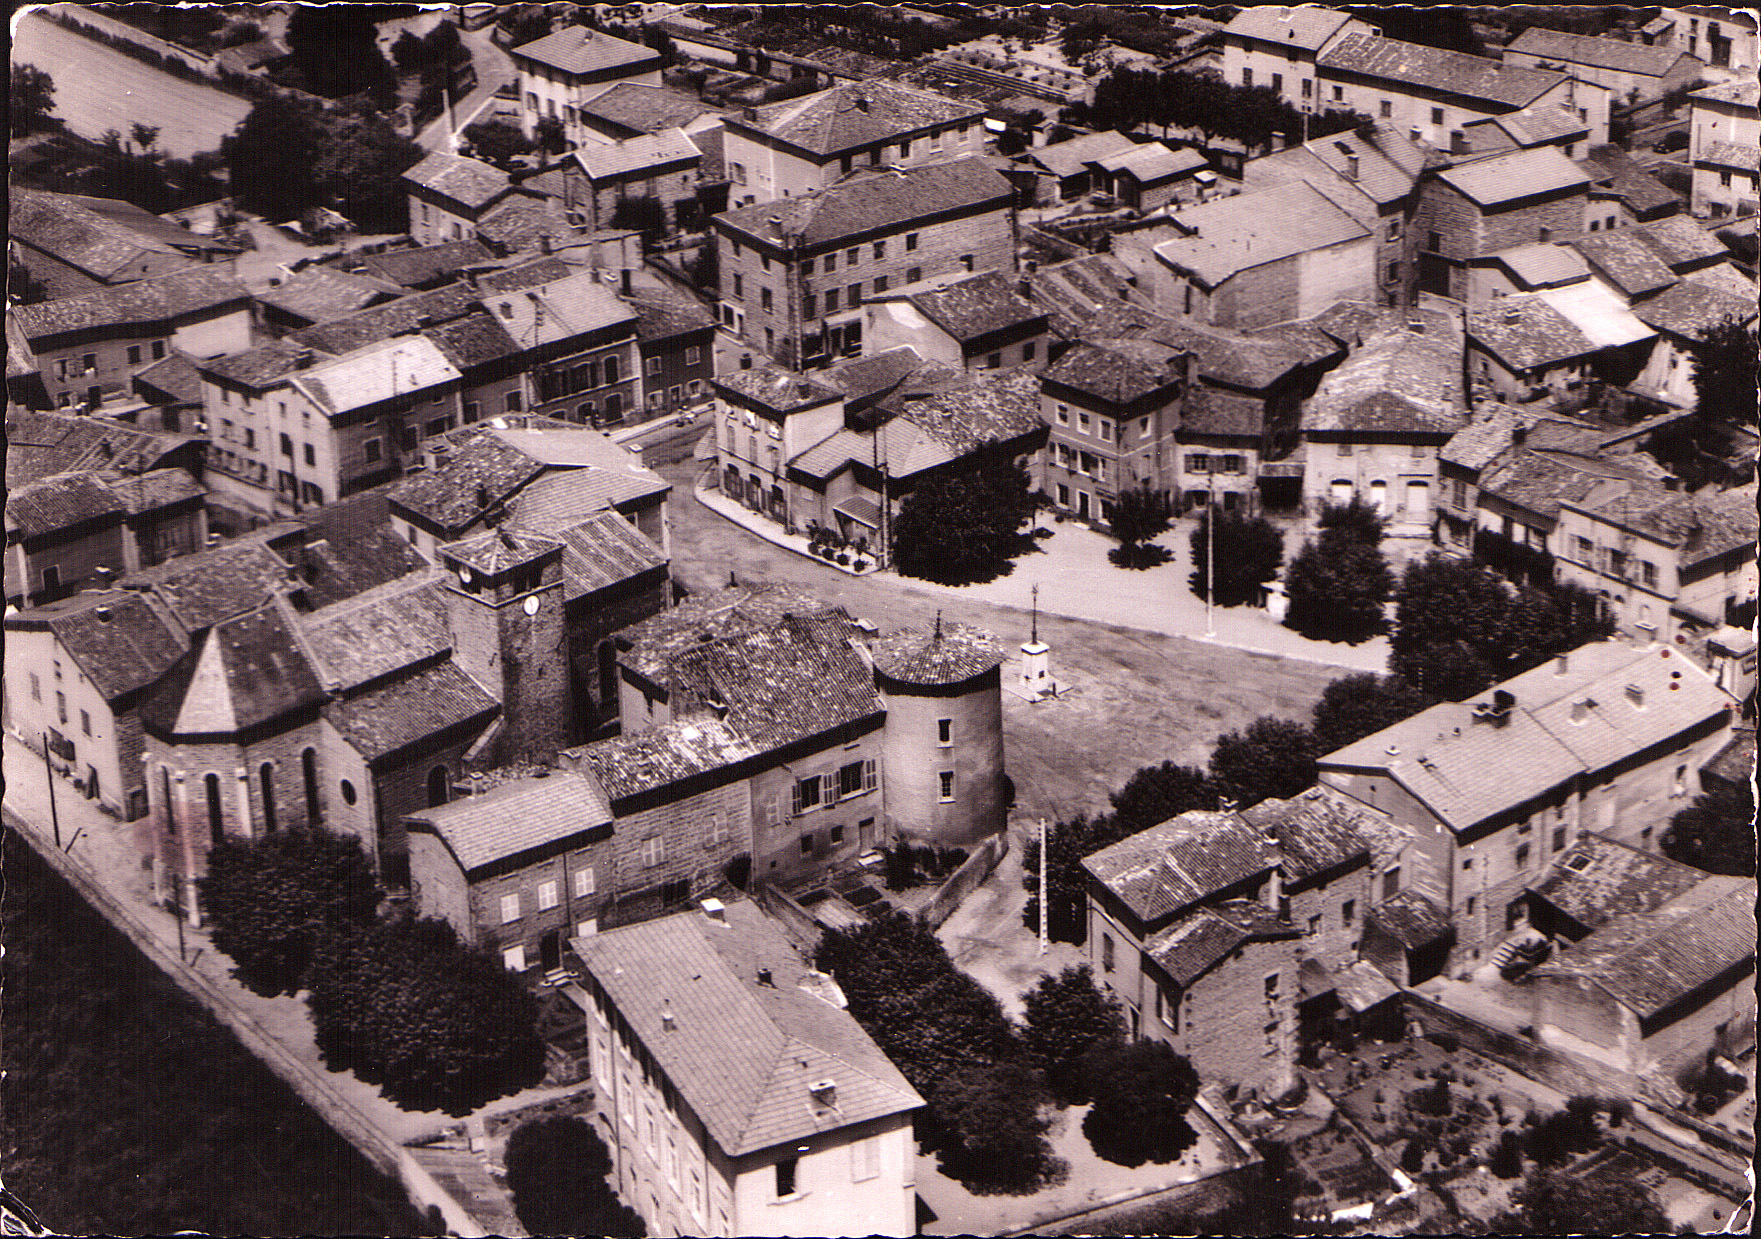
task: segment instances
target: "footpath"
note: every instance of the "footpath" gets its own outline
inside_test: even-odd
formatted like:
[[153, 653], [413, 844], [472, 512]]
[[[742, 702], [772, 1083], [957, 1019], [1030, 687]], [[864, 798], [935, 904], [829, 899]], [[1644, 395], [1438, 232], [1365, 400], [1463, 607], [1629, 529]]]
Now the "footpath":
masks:
[[443, 1175], [470, 1200], [461, 1200], [421, 1163], [427, 1159], [410, 1146], [434, 1143], [462, 1126], [480, 1127], [484, 1118], [575, 1095], [582, 1086], [531, 1089], [496, 1101], [463, 1120], [439, 1111], [405, 1112], [350, 1073], [331, 1072], [323, 1063], [303, 1000], [295, 996], [265, 997], [253, 993], [233, 978], [231, 960], [214, 950], [207, 934], [148, 901], [148, 881], [132, 842], [133, 825], [110, 818], [58, 776], [51, 783], [41, 756], [8, 732], [3, 739], [4, 819], [95, 908], [127, 936], [145, 956], [221, 1021], [310, 1107], [382, 1171], [399, 1179], [418, 1211], [438, 1209], [449, 1234], [471, 1237], [510, 1233], [512, 1217], [486, 1169], [480, 1176]]

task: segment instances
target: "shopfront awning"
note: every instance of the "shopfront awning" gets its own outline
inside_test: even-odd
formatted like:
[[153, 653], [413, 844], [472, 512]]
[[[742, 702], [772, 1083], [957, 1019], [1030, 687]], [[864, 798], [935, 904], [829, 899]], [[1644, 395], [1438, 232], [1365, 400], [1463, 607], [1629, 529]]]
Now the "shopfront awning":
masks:
[[879, 527], [880, 511], [878, 504], [863, 496], [855, 496], [835, 506], [835, 512], [870, 529], [878, 531]]

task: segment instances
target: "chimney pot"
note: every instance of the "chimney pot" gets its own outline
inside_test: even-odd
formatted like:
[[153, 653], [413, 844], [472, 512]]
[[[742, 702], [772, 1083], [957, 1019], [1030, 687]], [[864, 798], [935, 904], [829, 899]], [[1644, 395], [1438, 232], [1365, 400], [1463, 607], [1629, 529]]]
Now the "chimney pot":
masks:
[[764, 986], [775, 988], [772, 971], [768, 968], [759, 968], [757, 974], [757, 983]]
[[1569, 667], [1568, 654], [1560, 654], [1557, 659], [1556, 664], [1556, 675], [1562, 676], [1567, 674]]

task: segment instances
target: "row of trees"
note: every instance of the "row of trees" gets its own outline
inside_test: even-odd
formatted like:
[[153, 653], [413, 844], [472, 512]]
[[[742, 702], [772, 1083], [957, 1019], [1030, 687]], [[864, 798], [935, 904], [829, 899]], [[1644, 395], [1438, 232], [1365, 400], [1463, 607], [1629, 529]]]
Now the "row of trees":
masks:
[[1369, 127], [1372, 119], [1351, 110], [1331, 110], [1318, 114], [1301, 113], [1270, 87], [1235, 85], [1213, 75], [1192, 74], [1176, 69], [1152, 70], [1120, 65], [1095, 83], [1091, 101], [1072, 103], [1061, 115], [1061, 119], [1097, 130], [1112, 129], [1130, 132], [1146, 125], [1160, 126], [1165, 137], [1170, 127], [1197, 131], [1208, 142], [1216, 138], [1232, 139], [1251, 149], [1269, 147], [1275, 134], [1301, 141]]
[[[333, 207], [366, 232], [402, 232], [408, 229], [407, 196], [400, 177], [424, 156], [420, 146], [396, 133], [371, 104], [359, 99], [327, 111], [313, 104], [278, 96], [258, 102], [222, 147], [238, 206], [272, 220], [296, 218], [313, 207]], [[328, 12], [343, 5], [326, 8], [300, 8], [297, 14]]]
[[1021, 996], [1026, 1016], [1020, 1025], [1009, 1019], [992, 993], [955, 966], [927, 924], [902, 912], [847, 930], [829, 930], [820, 941], [815, 963], [835, 977], [849, 1000], [851, 1013], [930, 1105], [919, 1137], [940, 1155], [944, 1170], [976, 1193], [1030, 1193], [1064, 1173], [1046, 1140], [1046, 1104], [1092, 1106], [1082, 1128], [1099, 1156], [1126, 1166], [1171, 1161], [1197, 1139], [1183, 1117], [1199, 1086], [1191, 1065], [1161, 1042], [1128, 1044], [1123, 1011], [1116, 999], [1097, 988], [1086, 964], [1045, 978]]
[[439, 920], [377, 919], [382, 892], [357, 839], [320, 829], [274, 833], [255, 840], [227, 838], [209, 852], [207, 875], [198, 882], [204, 907], [213, 922], [213, 945], [234, 960], [238, 979], [260, 994], [287, 994], [305, 990], [318, 1045], [332, 1070], [351, 1070], [405, 1108], [466, 1113], [489, 1100], [537, 1083], [543, 1074], [544, 1054], [533, 996], [493, 953], [461, 944], [451, 925]]

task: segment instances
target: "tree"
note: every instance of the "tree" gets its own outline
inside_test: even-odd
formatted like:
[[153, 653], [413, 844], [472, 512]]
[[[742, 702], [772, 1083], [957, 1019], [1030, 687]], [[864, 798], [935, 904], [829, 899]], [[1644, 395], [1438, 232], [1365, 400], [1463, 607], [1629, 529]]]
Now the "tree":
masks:
[[55, 88], [51, 75], [35, 66], [15, 62], [11, 69], [10, 96], [11, 126], [14, 137], [29, 134], [44, 126], [52, 110]]
[[325, 128], [315, 111], [278, 94], [257, 102], [236, 131], [222, 142], [234, 194], [240, 206], [273, 221], [295, 218], [321, 199], [321, 191], [310, 176], [287, 176], [288, 167], [309, 169], [317, 162], [326, 140]]
[[1027, 150], [1031, 143], [1031, 132], [1010, 122], [996, 137], [995, 146], [999, 155], [1012, 156]]
[[1745, 327], [1728, 317], [1720, 323], [1700, 329], [1698, 344], [1692, 350], [1692, 375], [1697, 401], [1697, 412], [1701, 418], [1754, 426], [1757, 421], [1757, 394], [1755, 380], [1758, 350], [1757, 331], [1754, 326]]
[[[1262, 517], [1249, 517], [1239, 511], [1226, 511], [1220, 514], [1208, 505], [1189, 538], [1194, 569], [1188, 581], [1193, 592], [1202, 598], [1210, 588], [1215, 604], [1226, 607], [1257, 603], [1264, 586], [1276, 578], [1283, 559], [1283, 538], [1278, 529]], [[1212, 540], [1210, 529], [1215, 519], [1216, 570], [1213, 580], [1208, 570]]]
[[430, 62], [429, 50], [424, 40], [410, 29], [406, 28], [392, 45], [391, 52], [393, 60], [399, 69], [407, 72], [420, 70]]
[[477, 157], [499, 166], [507, 166], [514, 156], [530, 153], [534, 144], [518, 127], [503, 120], [477, 121], [463, 128], [463, 136]]
[[941, 1154], [942, 1169], [976, 1194], [1030, 1194], [1045, 1185], [1062, 1168], [1044, 1135], [1051, 1123], [1040, 1112], [1041, 1090], [1029, 1070], [1020, 1062], [962, 1064], [930, 1094], [929, 1116]]
[[900, 574], [955, 585], [991, 580], [1011, 570], [1010, 558], [1025, 549], [1029, 542], [1020, 534], [1033, 512], [1028, 473], [1010, 458], [988, 454], [967, 467], [937, 473], [917, 487], [904, 501], [893, 527], [894, 565]]
[[1133, 1168], [1147, 1161], [1165, 1165], [1195, 1143], [1198, 1135], [1184, 1117], [1198, 1092], [1198, 1077], [1189, 1062], [1161, 1040], [1147, 1039], [1123, 1045], [1101, 1047], [1089, 1055], [1086, 1071], [1094, 1100], [1082, 1128], [1098, 1157]]
[[240, 981], [259, 994], [290, 994], [303, 986], [318, 935], [325, 929], [360, 929], [372, 924], [382, 893], [358, 839], [321, 829], [280, 831], [251, 841], [230, 836], [209, 851], [207, 876], [199, 880], [202, 904], [212, 922], [214, 947], [234, 960]]
[[150, 151], [156, 144], [161, 131], [161, 127], [148, 125], [137, 121], [131, 125], [131, 136], [138, 149], [144, 154]]
[[395, 79], [377, 43], [378, 22], [415, 14], [414, 7], [370, 4], [298, 6], [288, 20], [285, 37], [293, 66], [307, 91], [332, 100], [367, 93], [379, 109], [387, 110], [395, 104]]
[[1756, 873], [1756, 808], [1751, 787], [1718, 783], [1694, 799], [1690, 806], [1675, 813], [1660, 842], [1661, 851], [1672, 859], [1709, 873], [1753, 878]]
[[401, 175], [422, 159], [425, 153], [413, 142], [397, 134], [383, 117], [365, 111], [330, 113], [325, 120], [326, 138], [321, 156], [312, 164], [312, 174], [325, 196], [324, 205], [333, 205], [365, 232], [392, 233], [409, 229], [407, 193]]
[[1532, 1169], [1512, 1197], [1516, 1212], [1493, 1220], [1494, 1234], [1581, 1235], [1670, 1234], [1674, 1229], [1648, 1186], [1629, 1177], [1617, 1179], [1606, 1175], [1593, 1175], [1582, 1178], [1546, 1169]]
[[641, 1217], [618, 1200], [606, 1181], [613, 1162], [602, 1139], [587, 1122], [575, 1116], [553, 1116], [521, 1124], [510, 1134], [504, 1156], [508, 1185], [516, 1215], [529, 1235], [643, 1236], [646, 1232]]
[[544, 153], [553, 156], [561, 154], [569, 147], [561, 119], [557, 117], [546, 115], [537, 120], [535, 128], [537, 148]]
[[1366, 672], [1342, 677], [1329, 683], [1313, 710], [1312, 725], [1319, 753], [1330, 753], [1402, 721], [1433, 704], [1424, 695], [1399, 678]]
[[1309, 637], [1357, 643], [1384, 630], [1384, 606], [1393, 588], [1392, 576], [1380, 548], [1385, 526], [1382, 515], [1356, 495], [1346, 504], [1325, 504], [1318, 519], [1318, 536], [1300, 550], [1284, 578], [1290, 602], [1285, 624]]
[[1121, 546], [1108, 557], [1116, 564], [1123, 567], [1146, 568], [1165, 561], [1168, 555], [1162, 548], [1147, 545], [1171, 526], [1172, 504], [1167, 490], [1152, 490], [1147, 481], [1141, 485], [1122, 489], [1114, 505], [1109, 527]]
[[1289, 798], [1314, 785], [1317, 758], [1320, 754], [1314, 734], [1304, 724], [1271, 716], [1262, 716], [1241, 732], [1231, 732], [1219, 738], [1210, 759], [1210, 775], [1221, 792], [1243, 809], [1269, 798]]
[[624, 198], [618, 201], [609, 220], [609, 227], [616, 229], [625, 229], [641, 232], [645, 243], [653, 243], [665, 234], [667, 225], [665, 205], [655, 197], [646, 197]]
[[1080, 1068], [1083, 1057], [1102, 1046], [1123, 1044], [1126, 1027], [1120, 1002], [1096, 986], [1088, 964], [1067, 967], [1059, 974], [1042, 978], [1034, 987], [1021, 995], [1025, 1010], [1023, 1040], [1029, 1053], [1034, 1057], [1059, 1100], [1066, 1104], [1081, 1104], [1089, 1093]]
[[318, 1045], [333, 1070], [353, 1069], [365, 1082], [382, 1084], [386, 1096], [407, 1109], [441, 1109], [464, 1115], [488, 1101], [537, 1083], [543, 1077], [545, 1050], [537, 1030], [537, 1007], [530, 990], [491, 953], [461, 944], [451, 926], [438, 920], [400, 920], [353, 932], [343, 930], [322, 935], [311, 966], [308, 1001]]
[[[1115, 817], [1105, 814], [1092, 819], [1082, 814], [1071, 820], [1048, 827], [1046, 869], [1048, 891], [1046, 895], [1047, 938], [1081, 946], [1086, 940], [1087, 914], [1087, 881], [1081, 859], [1133, 832], [1123, 829]], [[1031, 894], [1023, 914], [1024, 926], [1037, 931], [1041, 897], [1039, 878], [1040, 864], [1040, 841], [1037, 835], [1030, 837], [1023, 851], [1023, 887]]]
[[1121, 838], [1192, 810], [1214, 810], [1217, 806], [1217, 792], [1208, 777], [1198, 769], [1165, 761], [1159, 765], [1139, 768], [1119, 791], [1110, 797]]

